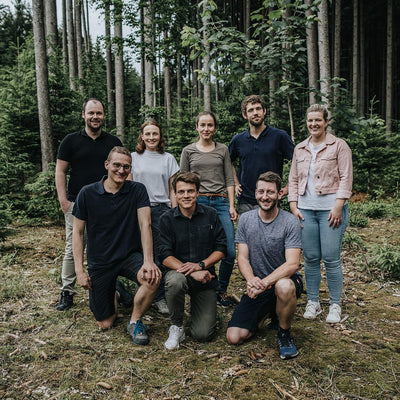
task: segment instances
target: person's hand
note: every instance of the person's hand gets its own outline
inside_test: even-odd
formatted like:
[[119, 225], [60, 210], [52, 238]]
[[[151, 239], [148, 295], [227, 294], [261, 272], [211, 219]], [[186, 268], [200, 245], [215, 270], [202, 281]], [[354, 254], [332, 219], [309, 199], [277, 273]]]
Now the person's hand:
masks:
[[254, 277], [248, 280], [247, 283], [247, 290], [252, 289], [254, 289], [263, 291], [267, 288], [266, 287], [264, 283], [259, 277], [255, 276]]
[[63, 213], [65, 214], [67, 212], [71, 205], [71, 201], [70, 201], [66, 199], [64, 200], [60, 200], [59, 202]]
[[87, 272], [83, 271], [79, 272], [77, 272], [76, 275], [77, 281], [80, 286], [87, 290], [91, 290], [91, 280]]
[[329, 227], [336, 228], [338, 228], [342, 222], [342, 212], [343, 208], [344, 207], [334, 206], [332, 210], [330, 212], [328, 218], [329, 223]]
[[238, 196], [242, 193], [242, 189], [241, 184], [236, 184], [235, 187], [235, 192], [236, 196]]
[[158, 284], [161, 280], [162, 275], [160, 270], [154, 262], [147, 262], [142, 265], [142, 266], [138, 272], [138, 278], [148, 282], [151, 285]]
[[238, 217], [238, 215], [236, 209], [234, 207], [230, 207], [229, 210], [230, 216], [232, 221], [236, 221]]
[[191, 277], [197, 281], [202, 283], [203, 284], [204, 284], [210, 281], [214, 278], [215, 278], [215, 275], [213, 275], [207, 270], [199, 270], [201, 271], [196, 271], [190, 274]]
[[285, 196], [289, 195], [288, 194], [288, 186], [286, 186], [282, 188], [282, 197]]
[[184, 275], [186, 276], [196, 271], [202, 271], [202, 269], [198, 263], [186, 262], [176, 271], [178, 272], [186, 274]]
[[290, 204], [290, 208], [293, 215], [299, 220], [301, 227], [303, 227], [304, 226], [300, 223], [305, 220], [300, 210], [294, 204], [293, 207], [291, 202]]
[[264, 291], [265, 290], [252, 288], [247, 288], [246, 292], [245, 293], [247, 296], [253, 299], [257, 298], [258, 295]]

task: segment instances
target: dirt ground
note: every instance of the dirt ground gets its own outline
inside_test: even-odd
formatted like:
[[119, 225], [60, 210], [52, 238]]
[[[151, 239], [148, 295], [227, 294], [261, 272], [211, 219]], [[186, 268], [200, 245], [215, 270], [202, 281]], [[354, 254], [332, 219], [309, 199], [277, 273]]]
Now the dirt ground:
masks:
[[[321, 302], [324, 312], [314, 322], [302, 319], [307, 295], [300, 298], [292, 330], [300, 354], [297, 358], [287, 361], [280, 360], [276, 342], [276, 332], [270, 330], [264, 325], [253, 339], [239, 347], [226, 345], [225, 330], [233, 310], [218, 308], [219, 328], [215, 340], [207, 344], [196, 343], [189, 336], [178, 351], [166, 351], [163, 346], [169, 326], [169, 319], [158, 314], [152, 309], [145, 315], [145, 322], [150, 331], [151, 341], [147, 347], [134, 346], [124, 329], [131, 310], [121, 308], [117, 327], [105, 333], [99, 332], [88, 306], [87, 293], [78, 287], [74, 307], [66, 312], [58, 312], [55, 308], [59, 296], [60, 274], [63, 251], [64, 230], [61, 226], [29, 227], [14, 227], [13, 235], [0, 245], [0, 399], [284, 399], [400, 399], [400, 282], [368, 270], [368, 251], [355, 244], [346, 245], [343, 251], [344, 287], [342, 322], [332, 327], [325, 323], [328, 305], [328, 296], [324, 278], [321, 290]], [[400, 246], [399, 223], [394, 217], [378, 220], [371, 220], [367, 228], [349, 228], [368, 245], [388, 243]], [[244, 288], [244, 282], [235, 266], [230, 292], [240, 297]]]

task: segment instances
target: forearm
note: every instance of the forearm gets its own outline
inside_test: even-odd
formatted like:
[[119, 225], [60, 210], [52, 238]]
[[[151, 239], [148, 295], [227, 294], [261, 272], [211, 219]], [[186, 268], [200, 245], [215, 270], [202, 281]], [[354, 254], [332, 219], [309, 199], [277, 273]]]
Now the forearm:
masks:
[[145, 226], [140, 226], [141, 235], [141, 239], [143, 254], [144, 263], [149, 262], [153, 262], [153, 241], [152, 236], [151, 225], [150, 223], [148, 224], [143, 225]]
[[299, 264], [286, 262], [276, 269], [271, 273], [262, 279], [262, 280], [266, 287], [270, 287], [276, 283], [278, 281], [283, 278], [290, 278], [298, 269]]
[[182, 267], [183, 263], [175, 257], [173, 256], [168, 256], [162, 261], [163, 265], [170, 269], [175, 270], [177, 270]]
[[202, 260], [205, 264], [205, 267], [206, 269], [214, 265], [224, 257], [225, 255], [223, 252], [219, 251], [215, 251], [209, 255], [206, 259]]
[[77, 274], [85, 272], [84, 271], [84, 267], [83, 263], [84, 257], [84, 231], [79, 231], [81, 230], [74, 229], [73, 232], [72, 244], [73, 248], [73, 255], [75, 267], [75, 271]]
[[243, 277], [247, 282], [254, 278], [254, 274], [251, 266], [248, 260], [243, 258], [239, 256], [238, 259], [238, 266], [241, 273]]
[[235, 187], [233, 186], [228, 186], [227, 188], [227, 192], [228, 196], [229, 204], [230, 207], [234, 207], [235, 205]]

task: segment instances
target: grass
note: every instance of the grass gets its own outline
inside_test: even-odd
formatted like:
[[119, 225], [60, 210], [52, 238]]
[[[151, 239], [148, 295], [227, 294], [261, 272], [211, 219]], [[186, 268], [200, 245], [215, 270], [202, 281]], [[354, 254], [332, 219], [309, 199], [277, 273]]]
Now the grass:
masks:
[[[301, 318], [307, 297], [301, 296], [292, 329], [300, 355], [295, 359], [283, 362], [279, 357], [276, 341], [276, 333], [263, 326], [256, 337], [241, 346], [228, 346], [225, 339], [225, 330], [233, 309], [219, 309], [219, 328], [215, 340], [207, 344], [197, 343], [188, 337], [179, 350], [170, 352], [163, 348], [170, 320], [151, 310], [145, 315], [145, 323], [150, 328], [151, 341], [149, 346], [139, 347], [133, 345], [124, 328], [131, 310], [121, 308], [117, 326], [106, 333], [99, 332], [88, 306], [87, 293], [79, 288], [74, 307], [66, 312], [57, 312], [55, 308], [59, 294], [59, 278], [63, 247], [64, 229], [58, 226], [36, 227], [17, 227], [14, 235], [0, 246], [0, 398], [9, 399], [243, 399], [347, 399], [400, 399], [400, 339], [399, 324], [400, 282], [364, 269], [361, 255], [368, 252], [373, 246], [387, 244], [399, 246], [399, 226], [396, 218], [388, 217], [378, 220], [371, 219], [366, 228], [349, 228], [347, 241], [343, 251], [344, 278], [343, 321], [335, 326], [328, 326], [325, 322], [328, 305], [328, 294], [324, 278], [321, 288], [321, 304], [325, 312], [313, 322]], [[244, 283], [235, 267], [230, 291], [240, 296], [244, 287]], [[351, 245], [353, 241], [364, 246]]]

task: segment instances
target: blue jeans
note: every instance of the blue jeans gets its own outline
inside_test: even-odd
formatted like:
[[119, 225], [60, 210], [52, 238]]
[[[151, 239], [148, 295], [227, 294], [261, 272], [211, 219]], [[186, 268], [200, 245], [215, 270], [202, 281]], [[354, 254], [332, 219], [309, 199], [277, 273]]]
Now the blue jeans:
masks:
[[331, 211], [319, 211], [300, 209], [305, 221], [301, 222], [303, 226], [301, 233], [303, 251], [305, 262], [305, 274], [308, 300], [317, 302], [319, 298], [319, 291], [321, 279], [321, 258], [324, 262], [331, 304], [340, 304], [343, 285], [343, 275], [341, 263], [341, 252], [342, 240], [348, 223], [349, 215], [347, 204], [343, 208], [341, 225], [337, 228], [333, 229], [329, 226], [328, 216]]
[[229, 213], [229, 201], [226, 197], [210, 196], [200, 196], [197, 198], [197, 202], [202, 205], [209, 206], [215, 209], [217, 213], [225, 232], [227, 240], [227, 254], [221, 261], [219, 269], [219, 290], [222, 292], [226, 292], [228, 287], [233, 268], [236, 255], [234, 226]]

